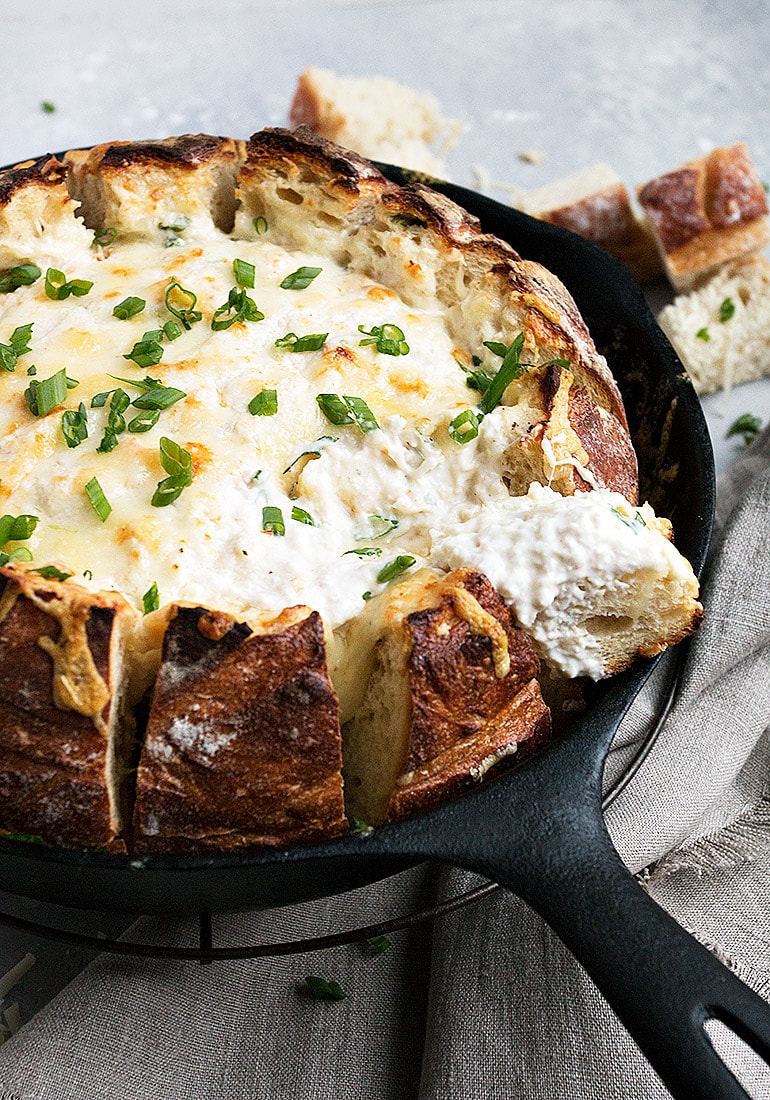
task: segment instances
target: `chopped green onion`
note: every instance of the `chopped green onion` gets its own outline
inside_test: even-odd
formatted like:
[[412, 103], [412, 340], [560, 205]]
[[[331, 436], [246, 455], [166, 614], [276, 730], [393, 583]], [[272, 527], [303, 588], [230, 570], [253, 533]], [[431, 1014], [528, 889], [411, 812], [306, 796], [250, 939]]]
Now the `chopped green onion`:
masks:
[[387, 323], [379, 326], [374, 326], [370, 331], [366, 330], [364, 325], [359, 325], [357, 330], [367, 337], [359, 342], [359, 346], [375, 345], [378, 352], [395, 356], [408, 354], [410, 349], [406, 341], [404, 332], [394, 324]]
[[294, 505], [291, 512], [291, 519], [298, 522], [315, 527], [315, 522], [310, 514], [305, 510], [298, 506]]
[[136, 296], [129, 296], [113, 308], [113, 314], [117, 319], [126, 320], [132, 318], [140, 313], [145, 309], [146, 301]]
[[520, 377], [524, 372], [520, 362], [520, 356], [524, 341], [524, 334], [520, 333], [507, 349], [504, 345], [485, 341], [485, 345], [499, 355], [504, 351], [503, 362], [491, 382], [479, 403], [479, 408], [483, 414], [487, 414], [499, 405], [509, 384], [514, 380]]
[[233, 273], [236, 281], [240, 286], [254, 289], [255, 283], [255, 266], [248, 262], [237, 258], [233, 260]]
[[303, 266], [285, 277], [280, 283], [280, 287], [284, 289], [299, 290], [307, 288], [321, 272], [323, 268], [308, 266]]
[[97, 453], [110, 453], [118, 444], [118, 437], [126, 428], [126, 423], [123, 415], [130, 403], [130, 398], [124, 390], [117, 388], [112, 393], [108, 417], [103, 436], [97, 448]]
[[68, 387], [68, 381], [65, 369], [63, 368], [49, 378], [42, 380], [33, 379], [25, 391], [24, 396], [30, 411], [34, 416], [41, 417], [46, 415], [66, 400]]
[[163, 334], [168, 341], [172, 342], [181, 336], [182, 330], [180, 326], [173, 320], [168, 320], [163, 324], [162, 329]]
[[343, 395], [343, 400], [348, 407], [355, 421], [362, 432], [366, 433], [379, 428], [379, 424], [366, 403], [362, 398]]
[[376, 514], [367, 516], [372, 526], [372, 530], [368, 533], [360, 536], [356, 536], [357, 541], [377, 540], [383, 537], [399, 526], [399, 520], [394, 517], [390, 517]]
[[112, 509], [96, 477], [93, 477], [85, 486], [85, 491], [93, 509], [101, 521], [104, 523], [111, 513]]
[[77, 410], [66, 410], [62, 416], [62, 431], [68, 447], [75, 448], [88, 437], [87, 414], [85, 404], [81, 402]]
[[253, 225], [257, 234], [262, 234], [268, 232], [268, 221], [262, 216], [253, 218]]
[[253, 300], [247, 296], [245, 289], [231, 288], [227, 302], [216, 309], [212, 318], [211, 325], [212, 331], [220, 331], [228, 329], [236, 322], [257, 322], [264, 319], [264, 315], [258, 308]]
[[702, 327], [697, 331], [696, 336], [699, 339], [707, 343], [711, 339], [709, 331], [707, 327]]
[[390, 941], [386, 935], [380, 935], [368, 938], [364, 941], [363, 948], [366, 954], [373, 956], [379, 956], [388, 950], [390, 946]]
[[70, 296], [81, 297], [87, 295], [93, 286], [93, 281], [79, 279], [67, 280], [66, 275], [58, 269], [48, 267], [45, 278], [45, 293], [52, 300], [64, 300]]
[[316, 400], [321, 410], [328, 420], [335, 425], [353, 424], [353, 418], [350, 413], [349, 409], [339, 396], [335, 394], [318, 394]]
[[160, 605], [158, 583], [154, 581], [142, 598], [143, 604], [143, 611], [145, 615], [158, 609]]
[[139, 413], [128, 422], [127, 426], [127, 430], [133, 434], [137, 434], [146, 432], [156, 425], [160, 417], [160, 409], [150, 409]]
[[367, 601], [373, 598], [373, 594], [371, 591], [367, 590], [362, 595], [362, 600]]
[[298, 353], [310, 351], [316, 351], [322, 349], [329, 333], [309, 334], [299, 338], [295, 333], [291, 332], [275, 341], [276, 347]]
[[19, 358], [31, 350], [29, 344], [33, 326], [33, 322], [13, 329], [8, 345], [0, 343], [0, 368], [10, 372], [14, 371]]
[[361, 431], [365, 433], [379, 428], [379, 424], [365, 401], [361, 398], [355, 396], [345, 395], [341, 398], [335, 394], [319, 394], [316, 399], [321, 410], [330, 421], [337, 425], [356, 423]]
[[269, 533], [277, 536], [281, 536], [285, 535], [285, 528], [282, 511], [279, 507], [271, 506], [265, 506], [262, 510], [262, 529], [264, 533]]
[[193, 324], [203, 319], [201, 311], [195, 309], [197, 302], [197, 294], [183, 287], [178, 281], [173, 280], [166, 289], [164, 298], [166, 307], [173, 316], [177, 318], [185, 330], [189, 330]]
[[141, 340], [135, 343], [130, 353], [125, 353], [122, 357], [135, 362], [137, 366], [144, 368], [157, 365], [163, 357], [164, 349], [161, 343], [162, 335], [162, 330], [153, 330], [145, 332]]
[[736, 419], [726, 432], [725, 439], [738, 435], [742, 436], [743, 441], [745, 445], [749, 445], [754, 440], [761, 430], [762, 422], [759, 417], [749, 413], [744, 413]]
[[338, 982], [311, 975], [306, 978], [304, 987], [301, 987], [306, 995], [319, 1000], [340, 1001], [346, 997], [345, 993]]
[[191, 484], [193, 479], [192, 462], [192, 456], [186, 449], [167, 437], [161, 437], [159, 447], [161, 464], [169, 476], [158, 483], [151, 502], [152, 506], [163, 507], [172, 503], [180, 496], [183, 489]]
[[42, 273], [40, 268], [36, 264], [26, 263], [12, 268], [0, 273], [0, 293], [10, 293], [22, 286], [29, 286], [39, 279]]
[[95, 230], [93, 236], [92, 247], [107, 248], [115, 242], [118, 236], [118, 232], [116, 228], [111, 227]]
[[135, 407], [141, 409], [162, 411], [186, 397], [186, 393], [175, 387], [169, 387], [158, 384], [148, 389], [130, 403]]
[[377, 575], [377, 581], [384, 584], [394, 579], [404, 573], [414, 565], [416, 561], [413, 555], [400, 555], [381, 569]]
[[727, 297], [722, 302], [719, 309], [719, 322], [724, 323], [732, 318], [735, 312], [735, 305], [731, 297]]
[[466, 409], [455, 417], [450, 423], [448, 431], [450, 436], [455, 443], [462, 445], [477, 437], [479, 433], [479, 427], [481, 418], [473, 409]]
[[642, 527], [646, 528], [647, 524], [640, 512], [637, 510], [631, 518], [616, 507], [612, 507], [611, 512], [627, 526], [637, 531]]
[[361, 557], [377, 557], [381, 556], [383, 552], [381, 547], [363, 547], [361, 548], [355, 548], [344, 552], [342, 556], [345, 556], [351, 554]]
[[158, 227], [163, 230], [178, 233], [182, 232], [190, 226], [190, 218], [182, 213], [172, 215], [171, 221], [158, 223]]
[[54, 113], [56, 110], [55, 104], [48, 100], [43, 100], [40, 105], [43, 112], [49, 114]]
[[7, 514], [0, 517], [0, 546], [4, 546], [7, 542], [24, 541], [30, 537], [38, 524], [38, 517], [28, 514], [22, 514], [15, 517]]
[[[303, 458], [320, 458], [323, 448], [317, 447], [312, 445], [303, 449], [297, 456], [282, 472], [284, 474], [288, 472]], [[320, 436], [318, 442], [337, 442], [339, 437], [329, 436]]]
[[71, 578], [74, 574], [67, 572], [63, 572], [53, 565], [46, 565], [35, 569], [31, 571], [38, 574], [44, 579], [64, 582]]
[[277, 390], [273, 389], [263, 389], [251, 399], [248, 405], [248, 411], [254, 416], [271, 416], [276, 414], [278, 410]]

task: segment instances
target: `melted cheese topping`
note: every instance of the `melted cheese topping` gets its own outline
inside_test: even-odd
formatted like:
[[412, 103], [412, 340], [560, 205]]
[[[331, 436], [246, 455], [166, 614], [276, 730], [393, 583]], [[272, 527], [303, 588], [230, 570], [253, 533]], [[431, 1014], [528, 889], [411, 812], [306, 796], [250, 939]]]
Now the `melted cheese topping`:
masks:
[[[54, 302], [45, 295], [44, 279], [0, 298], [0, 342], [8, 343], [14, 328], [32, 322], [31, 350], [19, 358], [14, 372], [0, 372], [0, 512], [39, 516], [38, 526], [28, 545], [36, 561], [61, 561], [93, 590], [115, 588], [137, 607], [154, 581], [163, 601], [192, 600], [246, 617], [303, 602], [318, 610], [332, 627], [358, 613], [364, 593], [382, 590], [376, 574], [401, 553], [423, 560], [430, 554], [429, 526], [438, 510], [448, 505], [455, 519], [490, 496], [505, 497], [499, 466], [489, 471], [482, 460], [498, 417], [488, 416], [479, 439], [460, 447], [447, 435], [450, 419], [474, 403], [440, 312], [409, 307], [389, 289], [315, 254], [285, 251], [266, 236], [255, 241], [233, 241], [214, 228], [195, 223], [178, 247], [163, 248], [141, 241], [118, 243], [105, 251], [76, 249], [62, 262], [67, 277], [94, 281], [89, 294]], [[143, 394], [138, 386], [148, 375], [187, 394], [144, 433], [123, 432], [114, 451], [98, 453], [110, 406], [91, 408], [94, 395], [120, 387], [134, 400]], [[174, 279], [194, 294], [203, 317], [174, 341], [163, 340], [162, 361], [144, 370], [124, 356], [145, 333], [175, 319], [165, 306], [166, 289]], [[238, 321], [224, 331], [212, 331], [211, 318], [236, 285], [232, 265], [236, 257], [255, 266], [256, 286], [245, 291], [265, 317], [257, 322]], [[165, 473], [158, 446], [164, 435], [191, 452], [194, 478], [172, 505], [160, 508], [149, 503]], [[32, 365], [39, 381], [64, 368], [79, 385], [69, 390], [65, 404], [41, 418], [31, 414], [24, 397]], [[335, 426], [322, 414], [315, 397], [325, 393], [362, 397], [381, 427], [365, 434], [355, 424]], [[381, 354], [357, 328], [397, 324], [408, 339], [408, 355]], [[66, 446], [61, 414], [83, 402], [87, 410], [89, 438], [74, 448]], [[286, 335], [328, 334], [321, 350], [296, 353], [275, 346]], [[88, 501], [84, 486], [95, 476], [113, 510], [102, 523]], [[274, 416], [251, 415], [248, 403], [263, 389], [275, 389], [279, 408]], [[281, 280], [304, 265], [323, 269], [305, 290], [282, 289]], [[127, 321], [113, 317], [113, 307], [131, 294], [146, 300], [146, 309]], [[281, 508], [284, 536], [264, 531], [265, 507]], [[314, 527], [291, 517], [310, 514]], [[139, 411], [130, 406], [123, 415], [127, 422]]]

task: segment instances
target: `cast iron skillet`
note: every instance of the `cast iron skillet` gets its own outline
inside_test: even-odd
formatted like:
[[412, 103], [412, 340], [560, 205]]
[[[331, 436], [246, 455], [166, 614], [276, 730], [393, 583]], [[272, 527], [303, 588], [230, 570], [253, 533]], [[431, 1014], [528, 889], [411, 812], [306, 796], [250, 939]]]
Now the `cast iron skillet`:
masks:
[[[0, 878], [3, 890], [53, 903], [121, 912], [188, 914], [276, 906], [342, 892], [372, 882], [430, 857], [476, 871], [513, 890], [538, 911], [582, 963], [674, 1096], [682, 1100], [747, 1100], [747, 1094], [716, 1053], [702, 1025], [711, 1018], [722, 1022], [770, 1062], [770, 1008], [683, 930], [639, 886], [612, 847], [601, 812], [601, 778], [606, 755], [621, 720], [655, 664], [647, 661], [597, 689], [590, 707], [563, 742], [511, 772], [429, 812], [372, 831], [313, 846], [202, 857], [118, 857], [53, 849], [0, 840]], [[677, 544], [699, 571], [705, 561], [714, 504], [714, 475], [710, 443], [700, 405], [679, 363], [630, 277], [611, 257], [576, 237], [459, 187], [441, 184], [437, 187], [481, 218], [483, 228], [509, 241], [524, 256], [541, 262], [562, 278], [575, 298], [624, 395], [642, 471], [642, 496], [673, 521]], [[397, 182], [409, 182], [400, 170], [384, 167]]]

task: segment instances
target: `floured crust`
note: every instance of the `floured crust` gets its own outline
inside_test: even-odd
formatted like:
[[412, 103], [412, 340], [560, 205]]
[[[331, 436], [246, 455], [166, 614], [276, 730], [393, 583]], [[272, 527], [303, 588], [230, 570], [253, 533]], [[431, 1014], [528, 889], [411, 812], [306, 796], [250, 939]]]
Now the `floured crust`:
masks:
[[1, 830], [33, 834], [51, 844], [65, 846], [113, 846], [126, 825], [125, 764], [133, 734], [133, 723], [123, 712], [125, 681], [122, 653], [136, 614], [117, 593], [96, 595], [75, 584], [46, 579], [32, 569], [8, 566], [0, 568], [0, 790], [2, 794]]
[[305, 842], [347, 831], [342, 795], [341, 746], [337, 701], [327, 673], [322, 623], [318, 614], [306, 608], [291, 609], [254, 630], [230, 617], [198, 607], [171, 609], [138, 772], [133, 825], [133, 849], [138, 852], [189, 852]]
[[770, 242], [767, 197], [744, 142], [732, 146], [719, 148], [650, 181], [638, 189], [638, 198], [654, 233], [667, 275], [677, 291], [688, 290], [704, 280], [722, 264], [755, 254]]

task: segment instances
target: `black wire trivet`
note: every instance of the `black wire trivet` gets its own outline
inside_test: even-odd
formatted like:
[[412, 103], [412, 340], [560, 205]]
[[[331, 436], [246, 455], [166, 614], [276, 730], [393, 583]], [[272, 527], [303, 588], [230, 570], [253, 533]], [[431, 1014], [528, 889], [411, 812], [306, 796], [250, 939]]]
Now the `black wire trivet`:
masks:
[[[39, 923], [0, 912], [0, 925], [20, 931], [97, 952], [207, 963], [308, 953], [347, 944], [362, 944], [381, 936], [385, 936], [446, 915], [489, 896], [502, 888], [496, 883], [489, 881], [440, 902], [391, 919], [328, 935], [282, 942], [243, 946], [214, 947], [211, 913], [199, 914], [199, 942], [197, 947], [171, 947], [86, 934]], [[634, 778], [651, 751], [669, 714], [682, 679], [688, 645], [685, 641], [678, 647], [668, 687], [647, 733], [630, 762], [621, 775], [604, 794], [601, 807], [606, 811]]]

